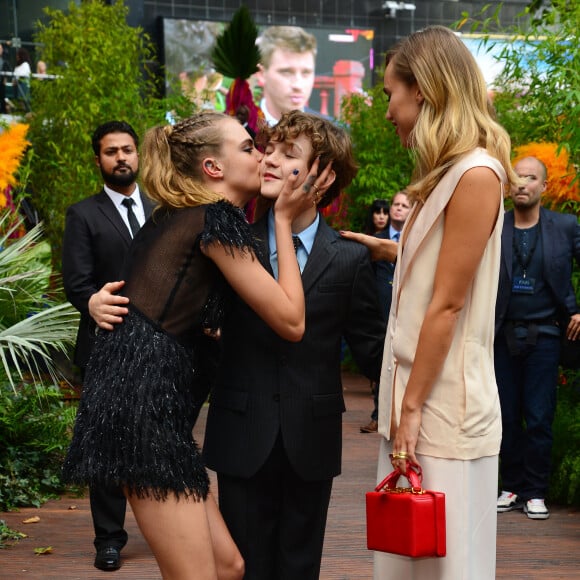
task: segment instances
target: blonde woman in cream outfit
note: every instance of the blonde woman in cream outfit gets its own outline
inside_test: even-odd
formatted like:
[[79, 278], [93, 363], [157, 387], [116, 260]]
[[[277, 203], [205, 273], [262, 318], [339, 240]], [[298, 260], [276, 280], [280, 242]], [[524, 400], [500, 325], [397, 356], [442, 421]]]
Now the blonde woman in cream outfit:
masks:
[[[501, 422], [493, 359], [494, 315], [500, 259], [504, 183], [518, 181], [510, 165], [510, 142], [507, 133], [494, 120], [481, 71], [463, 43], [448, 28], [433, 26], [408, 36], [387, 53], [384, 89], [390, 104], [385, 118], [394, 124], [403, 145], [414, 149], [417, 164], [408, 192], [414, 204], [403, 230], [398, 252], [380, 387], [379, 431], [382, 436], [378, 468], [379, 481], [396, 466], [404, 471], [409, 463], [423, 468], [423, 487], [446, 493], [447, 557], [415, 559], [375, 552], [374, 579], [487, 580], [495, 578], [496, 540], [496, 502]], [[375, 258], [378, 249], [369, 244]]]

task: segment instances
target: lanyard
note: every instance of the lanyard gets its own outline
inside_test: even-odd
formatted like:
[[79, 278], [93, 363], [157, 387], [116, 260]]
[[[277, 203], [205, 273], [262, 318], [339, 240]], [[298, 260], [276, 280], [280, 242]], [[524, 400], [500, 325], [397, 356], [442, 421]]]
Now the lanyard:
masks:
[[[523, 278], [526, 278], [527, 269], [532, 259], [534, 253], [537, 246], [539, 235], [539, 228], [536, 229], [534, 241], [526, 256], [523, 255], [518, 244], [516, 242], [516, 235], [514, 235], [513, 240], [513, 248], [517, 261], [523, 272]], [[524, 234], [520, 235], [520, 240], [522, 240]], [[530, 228], [531, 231], [534, 228]]]

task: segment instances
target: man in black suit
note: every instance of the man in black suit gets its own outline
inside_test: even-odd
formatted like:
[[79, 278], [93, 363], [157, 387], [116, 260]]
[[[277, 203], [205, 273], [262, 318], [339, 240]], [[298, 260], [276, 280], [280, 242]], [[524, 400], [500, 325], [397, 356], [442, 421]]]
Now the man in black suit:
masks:
[[[68, 299], [81, 313], [74, 360], [83, 374], [90, 355], [96, 329], [95, 317], [101, 320], [100, 327], [111, 329], [127, 312], [125, 305], [128, 299], [111, 294], [122, 288], [123, 282], [108, 282], [119, 278], [123, 263], [133, 236], [151, 213], [152, 203], [140, 193], [136, 180], [138, 173], [138, 138], [133, 128], [125, 122], [112, 121], [99, 126], [94, 132], [92, 142], [96, 164], [100, 169], [104, 183], [103, 189], [97, 194], [70, 206], [67, 211], [63, 245], [62, 270], [65, 291]], [[124, 528], [126, 501], [121, 489], [98, 489], [90, 488], [91, 511], [95, 530], [96, 567], [102, 570], [116, 570], [121, 566], [120, 551], [127, 542], [127, 534]]]
[[[217, 471], [220, 509], [246, 564], [246, 580], [315, 580], [319, 576], [324, 534], [333, 478], [341, 472], [342, 414], [345, 410], [341, 380], [341, 344], [344, 336], [363, 374], [375, 380], [379, 378], [385, 329], [381, 316], [374, 276], [367, 248], [343, 239], [325, 223], [317, 208], [325, 207], [350, 183], [356, 171], [347, 133], [327, 120], [293, 110], [271, 129], [262, 166], [262, 196], [275, 200], [284, 181], [293, 169], [306, 176], [312, 160], [321, 154], [321, 168], [332, 159], [332, 174], [319, 191], [318, 204], [297, 217], [293, 225], [306, 302], [306, 329], [302, 341], [293, 344], [280, 338], [236, 295], [222, 327], [222, 359], [211, 396], [203, 451], [209, 468]], [[255, 224], [255, 234], [263, 243], [262, 263], [274, 276], [278, 275], [273, 219], [271, 210]]]
[[503, 490], [497, 501], [497, 512], [504, 512], [522, 508], [530, 519], [545, 519], [550, 516], [545, 501], [551, 471], [552, 425], [555, 411], [561, 336], [565, 332], [570, 339], [577, 340], [580, 336], [580, 316], [571, 280], [573, 258], [580, 264], [580, 228], [576, 216], [557, 213], [541, 207], [541, 196], [547, 186], [546, 166], [538, 158], [528, 157], [518, 161], [513, 168], [526, 183], [510, 192], [514, 208], [505, 214], [502, 236], [502, 255], [496, 311], [495, 367], [501, 405], [503, 434], [500, 452], [500, 473]]

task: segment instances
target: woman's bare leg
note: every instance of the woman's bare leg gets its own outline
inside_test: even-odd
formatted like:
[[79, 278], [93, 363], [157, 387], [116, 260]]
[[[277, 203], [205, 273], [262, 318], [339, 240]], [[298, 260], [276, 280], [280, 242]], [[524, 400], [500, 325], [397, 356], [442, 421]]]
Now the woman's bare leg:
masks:
[[212, 541], [213, 549], [217, 570], [217, 575], [219, 580], [239, 580], [243, 578], [245, 569], [244, 565], [244, 561], [239, 551], [230, 534], [216, 503], [215, 499], [210, 491], [206, 501], [206, 509]]
[[179, 496], [179, 500], [171, 493], [165, 501], [158, 501], [152, 498], [138, 498], [134, 495], [129, 495], [128, 499], [140, 529], [154, 554], [164, 580], [214, 580], [218, 578], [205, 502]]

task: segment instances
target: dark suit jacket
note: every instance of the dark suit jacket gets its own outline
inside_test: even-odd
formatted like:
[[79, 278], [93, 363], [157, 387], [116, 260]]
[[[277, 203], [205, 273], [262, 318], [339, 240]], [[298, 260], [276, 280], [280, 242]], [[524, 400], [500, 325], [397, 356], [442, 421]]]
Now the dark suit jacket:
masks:
[[[267, 459], [280, 432], [289, 459], [297, 473], [306, 481], [329, 479], [341, 473], [342, 415], [345, 409], [341, 380], [341, 338], [345, 337], [362, 372], [374, 380], [380, 375], [385, 328], [379, 308], [375, 281], [367, 248], [342, 238], [321, 219], [313, 247], [302, 276], [306, 303], [306, 331], [300, 343], [287, 342], [276, 334], [237, 296], [222, 328], [222, 360], [217, 381], [212, 391], [205, 435], [204, 452], [208, 467], [220, 473], [242, 477], [253, 476]], [[255, 232], [265, 245], [264, 266], [270, 271], [266, 216], [255, 225]]]
[[[578, 308], [574, 291], [571, 281], [573, 258], [580, 264], [580, 229], [577, 218], [573, 215], [559, 213], [540, 207], [540, 227], [543, 256], [543, 270], [544, 280], [552, 291], [558, 310], [560, 318], [564, 319], [577, 312]], [[512, 282], [513, 247], [514, 225], [514, 213], [512, 209], [505, 214], [502, 235], [502, 251], [496, 311], [496, 334], [500, 329], [505, 319], [511, 295]]]
[[[132, 238], [127, 227], [109, 196], [103, 190], [97, 194], [70, 206], [67, 210], [63, 243], [62, 270], [64, 287], [67, 298], [81, 313], [81, 317], [77, 337], [74, 362], [83, 369], [86, 365], [93, 343], [96, 326], [88, 311], [88, 299], [106, 283], [118, 280]], [[150, 216], [153, 204], [141, 193], [146, 218]]]

